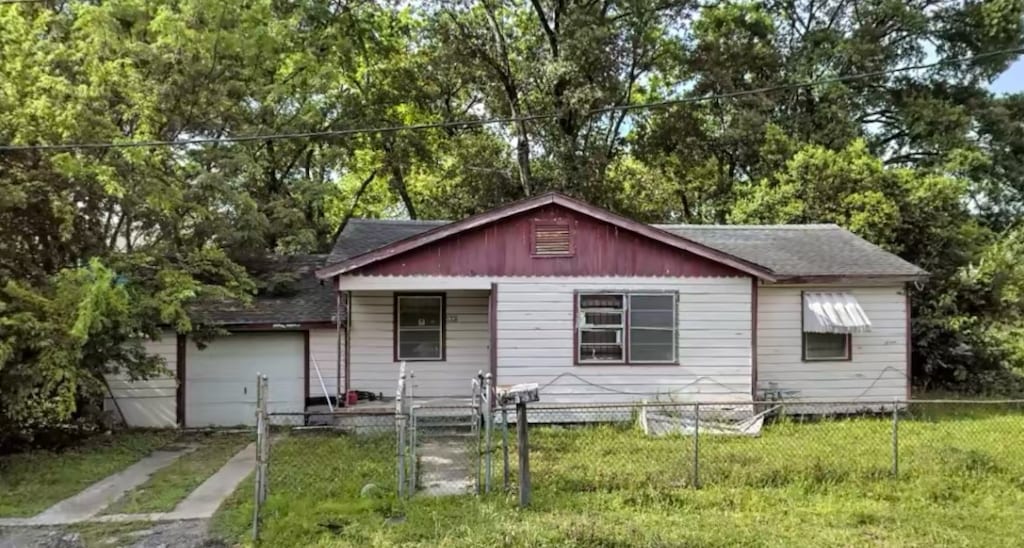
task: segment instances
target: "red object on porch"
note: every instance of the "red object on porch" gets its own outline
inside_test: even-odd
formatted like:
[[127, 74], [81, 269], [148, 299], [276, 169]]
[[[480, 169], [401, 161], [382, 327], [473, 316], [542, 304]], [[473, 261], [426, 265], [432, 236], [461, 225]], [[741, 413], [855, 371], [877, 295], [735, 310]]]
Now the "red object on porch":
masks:
[[357, 404], [358, 398], [358, 393], [355, 391], [348, 391], [346, 395], [346, 406], [353, 406]]

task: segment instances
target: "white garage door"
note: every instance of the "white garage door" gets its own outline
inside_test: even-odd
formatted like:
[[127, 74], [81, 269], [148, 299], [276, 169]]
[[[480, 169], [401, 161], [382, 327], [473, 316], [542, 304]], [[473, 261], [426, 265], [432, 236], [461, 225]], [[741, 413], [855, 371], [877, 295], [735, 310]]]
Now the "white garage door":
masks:
[[256, 382], [258, 373], [268, 375], [269, 405], [270, 412], [303, 412], [304, 408], [303, 382], [305, 377], [304, 338], [302, 333], [261, 332], [257, 333], [236, 333], [216, 339], [201, 351], [190, 341], [186, 352], [185, 421], [187, 427], [251, 425], [255, 424]]

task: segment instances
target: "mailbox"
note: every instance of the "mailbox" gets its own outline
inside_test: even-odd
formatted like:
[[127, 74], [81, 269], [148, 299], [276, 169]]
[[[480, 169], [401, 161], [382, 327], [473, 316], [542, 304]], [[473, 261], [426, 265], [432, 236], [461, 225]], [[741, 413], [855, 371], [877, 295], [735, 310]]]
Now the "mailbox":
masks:
[[529, 469], [529, 453], [527, 404], [539, 401], [539, 385], [535, 383], [527, 383], [508, 386], [498, 386], [497, 391], [497, 399], [500, 405], [516, 404], [516, 423], [519, 451], [519, 497], [520, 507], [524, 508], [529, 505], [531, 496], [531, 481]]
[[499, 404], [503, 405], [514, 404], [525, 404], [539, 401], [539, 385], [536, 383], [527, 383], [525, 384], [519, 384], [511, 386], [499, 386], [497, 390], [497, 396]]

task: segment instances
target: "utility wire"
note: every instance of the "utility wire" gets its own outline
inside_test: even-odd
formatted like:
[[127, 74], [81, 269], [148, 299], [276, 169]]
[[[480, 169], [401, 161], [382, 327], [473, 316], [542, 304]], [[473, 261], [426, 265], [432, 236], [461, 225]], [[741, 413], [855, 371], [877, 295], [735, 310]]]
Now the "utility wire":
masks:
[[[260, 134], [168, 140], [22, 145], [0, 145], [0, 151], [46, 151], [135, 148], [176, 147], [194, 145], [284, 140], [306, 138], [342, 137], [365, 134], [390, 134], [398, 132], [456, 128], [463, 129], [499, 124], [526, 122], [558, 118], [560, 113], [541, 113], [511, 117], [505, 117], [364, 128], [269, 134]], [[912, 71], [938, 67], [945, 65], [966, 63], [1000, 56], [1024, 53], [1024, 48], [1012, 48], [986, 52], [975, 55], [850, 75], [722, 93], [644, 103], [617, 105], [588, 110], [582, 114], [589, 116], [610, 113], [662, 108], [676, 105], [696, 103], [819, 86], [875, 78]]]
[[1024, 53], [1024, 48], [1012, 48], [987, 52], [971, 56], [940, 60], [932, 62], [876, 71], [788, 84], [783, 84], [719, 94], [666, 100], [662, 101], [605, 107], [591, 110], [587, 114], [596, 114], [614, 111], [627, 111], [641, 109], [654, 108], [719, 99], [725, 99], [765, 93], [776, 91], [784, 91], [881, 77], [900, 73], [937, 67], [948, 64], [956, 64], [980, 60], [992, 57]]

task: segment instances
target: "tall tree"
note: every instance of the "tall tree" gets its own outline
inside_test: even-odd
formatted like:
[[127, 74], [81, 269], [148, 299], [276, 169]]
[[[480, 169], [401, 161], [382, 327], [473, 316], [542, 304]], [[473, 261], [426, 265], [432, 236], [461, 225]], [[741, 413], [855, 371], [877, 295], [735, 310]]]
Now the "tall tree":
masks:
[[[1024, 200], [1020, 159], [1024, 144], [1022, 96], [993, 97], [984, 87], [1015, 55], [1000, 55], [928, 69], [890, 72], [924, 62], [1022, 46], [1024, 0], [944, 1], [759, 0], [707, 4], [692, 0], [443, 0], [433, 3], [175, 0], [115, 0], [0, 4], [0, 143], [132, 142], [210, 139], [212, 143], [177, 146], [0, 151], [0, 378], [0, 396], [20, 403], [0, 410], [5, 429], [21, 421], [64, 420], [109, 360], [133, 375], [153, 371], [140, 354], [115, 350], [163, 324], [192, 331], [189, 303], [208, 298], [243, 299], [276, 283], [241, 268], [266, 254], [324, 251], [346, 219], [354, 215], [459, 218], [544, 190], [558, 189], [649, 222], [837, 222], [929, 268], [934, 277], [915, 297], [916, 367], [926, 377], [952, 383], [1004, 363], [1024, 369], [1024, 355], [1011, 341], [1021, 329], [1017, 272], [1006, 258], [1017, 251]], [[38, 348], [38, 332], [59, 341], [60, 354]], [[34, 406], [47, 393], [59, 406]], [[33, 367], [54, 376], [28, 380]], [[659, 99], [670, 101], [655, 108], [633, 108]], [[828, 80], [816, 86], [791, 86], [807, 80]]]

